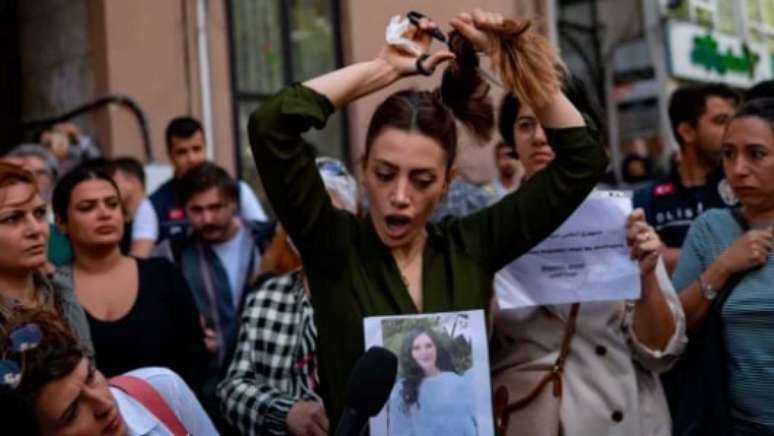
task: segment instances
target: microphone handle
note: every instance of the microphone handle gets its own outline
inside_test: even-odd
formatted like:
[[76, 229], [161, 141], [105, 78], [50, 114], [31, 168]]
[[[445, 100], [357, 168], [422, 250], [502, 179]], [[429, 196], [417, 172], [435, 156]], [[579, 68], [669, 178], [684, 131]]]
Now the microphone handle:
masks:
[[353, 408], [347, 407], [343, 412], [336, 428], [335, 436], [359, 436], [363, 434], [365, 429], [368, 418], [361, 415]]

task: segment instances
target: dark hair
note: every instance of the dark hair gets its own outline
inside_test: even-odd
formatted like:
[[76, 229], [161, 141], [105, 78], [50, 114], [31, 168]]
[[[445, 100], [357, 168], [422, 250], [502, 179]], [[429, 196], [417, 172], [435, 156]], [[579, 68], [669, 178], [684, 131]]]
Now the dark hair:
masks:
[[121, 171], [138, 179], [144, 188], [146, 181], [146, 176], [143, 164], [138, 159], [126, 156], [113, 159], [111, 163], [111, 175], [114, 175], [116, 171]]
[[668, 110], [674, 136], [680, 146], [684, 147], [684, 141], [679, 133], [678, 128], [684, 121], [695, 128], [698, 119], [706, 112], [706, 100], [710, 97], [719, 97], [725, 99], [732, 100], [736, 106], [739, 102], [739, 95], [726, 85], [719, 83], [705, 84], [685, 86], [676, 89], [670, 98]]
[[[35, 412], [35, 405], [43, 388], [48, 384], [69, 375], [87, 354], [80, 347], [76, 338], [63, 321], [55, 313], [45, 310], [18, 309], [11, 319], [3, 320], [0, 332], [0, 342], [5, 356], [24, 363], [22, 367], [23, 372], [20, 383], [15, 389], [0, 388], [0, 419], [7, 434], [32, 435], [37, 434], [38, 428]], [[32, 323], [38, 326], [42, 334], [40, 343], [36, 347], [26, 350], [22, 356], [18, 353], [10, 352], [9, 332], [27, 323]]]
[[515, 140], [513, 130], [518, 114], [521, 105], [518, 99], [513, 94], [506, 94], [503, 98], [500, 107], [498, 119], [498, 129], [501, 137], [504, 143], [515, 146]]
[[218, 188], [222, 194], [234, 201], [238, 201], [239, 196], [237, 183], [224, 169], [213, 163], [209, 162], [204, 162], [194, 167], [186, 173], [180, 180], [178, 184], [178, 194], [181, 202], [184, 206], [194, 195], [208, 190], [212, 188]]
[[[590, 120], [593, 125], [588, 127], [599, 132], [603, 130], [602, 120], [599, 107], [592, 100], [583, 81], [577, 77], [569, 74], [564, 74], [562, 82], [562, 91], [568, 99], [576, 108], [580, 112], [585, 115]], [[513, 132], [513, 128], [518, 116], [518, 113], [522, 105], [519, 99], [513, 94], [506, 94], [503, 98], [500, 107], [498, 121], [498, 129], [503, 141], [514, 146], [514, 153], [516, 142]]]
[[736, 119], [746, 117], [758, 117], [774, 125], [774, 98], [756, 98], [745, 103], [738, 109], [733, 118]]
[[165, 132], [165, 139], [168, 151], [170, 151], [172, 146], [172, 137], [183, 138], [189, 138], [195, 134], [196, 132], [203, 131], [203, 127], [199, 121], [189, 116], [180, 116], [182, 117], [177, 117], [170, 121]]
[[746, 101], [762, 98], [774, 98], [774, 80], [765, 80], [758, 83], [752, 87], [747, 90], [744, 97]]
[[471, 43], [454, 30], [449, 35], [449, 48], [455, 55], [455, 59], [451, 61], [444, 72], [439, 90], [442, 101], [450, 108], [457, 119], [478, 138], [483, 142], [488, 142], [491, 137], [491, 132], [494, 126], [494, 109], [489, 96], [490, 85], [478, 74], [479, 60], [478, 55]]
[[102, 180], [108, 182], [115, 190], [120, 199], [120, 192], [108, 169], [103, 165], [93, 166], [92, 164], [86, 163], [75, 168], [69, 172], [59, 180], [54, 188], [52, 198], [52, 206], [55, 216], [61, 221], [66, 223], [68, 218], [67, 214], [72, 192], [80, 183], [90, 180]]
[[457, 133], [454, 117], [451, 112], [441, 101], [437, 94], [429, 91], [409, 90], [402, 90], [391, 95], [378, 105], [370, 120], [366, 136], [364, 161], [368, 160], [374, 140], [384, 129], [393, 128], [405, 131], [416, 131], [437, 141], [447, 155], [447, 170], [451, 169], [457, 153]]
[[494, 123], [494, 110], [489, 98], [489, 84], [479, 76], [477, 69], [479, 62], [477, 54], [470, 42], [456, 32], [450, 32], [449, 37], [449, 45], [456, 57], [445, 70], [440, 87], [433, 92], [413, 90], [407, 90], [396, 92], [383, 101], [376, 109], [370, 121], [366, 135], [365, 160], [367, 161], [375, 138], [386, 128], [394, 128], [405, 131], [416, 131], [433, 139], [438, 142], [447, 155], [447, 171], [450, 170], [456, 158], [458, 137], [456, 128], [455, 117], [483, 143], [488, 142]]
[[425, 376], [424, 370], [417, 364], [412, 355], [413, 344], [417, 337], [422, 334], [426, 334], [434, 344], [436, 348], [436, 365], [440, 371], [456, 372], [452, 358], [447, 349], [441, 341], [440, 337], [433, 329], [425, 327], [419, 327], [408, 332], [405, 336], [401, 345], [400, 356], [400, 362], [403, 379], [400, 394], [403, 401], [402, 407], [404, 411], [408, 411], [411, 405], [418, 403], [419, 389]]

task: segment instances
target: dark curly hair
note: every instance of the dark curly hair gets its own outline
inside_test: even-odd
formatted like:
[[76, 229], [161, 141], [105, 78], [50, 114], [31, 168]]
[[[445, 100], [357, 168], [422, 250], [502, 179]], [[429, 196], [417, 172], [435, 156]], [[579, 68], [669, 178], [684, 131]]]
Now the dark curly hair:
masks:
[[[21, 383], [14, 389], [0, 388], [0, 420], [8, 434], [21, 435], [35, 435], [38, 431], [37, 421], [34, 413], [35, 405], [42, 390], [48, 383], [61, 379], [72, 372], [87, 354], [79, 345], [77, 340], [65, 323], [55, 313], [45, 310], [29, 310], [19, 309], [12, 319], [2, 321], [0, 332], [0, 349], [5, 357], [24, 362]], [[25, 351], [23, 356], [9, 352], [10, 345], [8, 333], [27, 323], [37, 324], [42, 333], [41, 343], [36, 347]]]
[[440, 337], [433, 329], [425, 327], [420, 327], [410, 331], [405, 335], [401, 345], [400, 356], [400, 362], [403, 378], [400, 392], [400, 396], [402, 400], [402, 409], [405, 413], [415, 402], [419, 408], [418, 398], [420, 386], [425, 377], [424, 370], [417, 364], [412, 355], [413, 344], [417, 337], [423, 334], [427, 335], [435, 345], [436, 349], [436, 366], [440, 371], [457, 372], [451, 356], [449, 352], [442, 342]]

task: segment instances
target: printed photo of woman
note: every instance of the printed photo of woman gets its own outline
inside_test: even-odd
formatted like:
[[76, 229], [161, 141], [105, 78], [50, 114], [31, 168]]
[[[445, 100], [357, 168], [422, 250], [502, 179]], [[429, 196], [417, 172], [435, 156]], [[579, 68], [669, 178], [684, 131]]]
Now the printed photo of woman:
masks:
[[478, 427], [475, 415], [474, 395], [468, 375], [471, 370], [459, 375], [451, 354], [437, 333], [432, 328], [420, 327], [411, 330], [404, 336], [399, 354], [400, 377], [393, 389], [388, 406], [388, 434], [415, 436], [453, 434], [463, 436], [478, 436]]

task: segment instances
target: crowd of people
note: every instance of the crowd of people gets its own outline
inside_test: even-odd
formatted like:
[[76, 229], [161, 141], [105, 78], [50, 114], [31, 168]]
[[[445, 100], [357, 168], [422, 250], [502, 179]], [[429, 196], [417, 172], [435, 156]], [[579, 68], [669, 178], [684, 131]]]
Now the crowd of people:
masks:
[[[12, 148], [0, 161], [0, 413], [4, 434], [111, 435], [220, 434], [317, 436], [331, 434], [344, 410], [347, 380], [363, 350], [365, 317], [484, 309], [488, 320], [494, 426], [501, 435], [774, 435], [774, 295], [774, 260], [774, 85], [767, 81], [742, 95], [722, 84], [686, 85], [673, 92], [668, 112], [681, 154], [668, 173], [644, 184], [633, 194], [633, 210], [624, 227], [630, 256], [637, 263], [641, 293], [639, 299], [500, 309], [494, 295], [494, 275], [555, 231], [600, 183], [609, 165], [599, 118], [582, 84], [566, 74], [556, 48], [526, 22], [478, 10], [453, 17], [446, 50], [430, 51], [439, 25], [421, 16], [403, 31], [400, 44], [387, 43], [377, 56], [282, 89], [254, 110], [247, 127], [254, 159], [273, 214], [266, 213], [250, 186], [207, 159], [203, 126], [188, 115], [170, 120], [164, 137], [174, 176], [146, 197], [143, 164], [130, 157], [100, 158], [93, 143], [70, 124], [53, 126], [33, 142]], [[452, 365], [444, 340], [430, 328], [412, 329], [400, 346], [401, 373], [387, 405], [399, 434], [480, 434], [462, 375]], [[341, 161], [317, 155], [302, 135], [354, 101], [416, 74], [428, 75], [443, 67], [441, 86], [433, 90], [408, 89], [392, 93], [376, 107], [367, 130], [359, 183]], [[463, 180], [454, 173], [461, 125], [483, 139], [497, 131], [500, 140], [493, 150], [498, 177], [485, 187]], [[490, 101], [491, 78], [480, 75], [479, 55], [488, 56], [507, 93], [496, 109]], [[452, 384], [461, 398], [446, 398], [438, 386]], [[454, 419], [436, 419], [438, 407]]]

